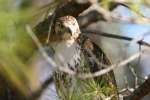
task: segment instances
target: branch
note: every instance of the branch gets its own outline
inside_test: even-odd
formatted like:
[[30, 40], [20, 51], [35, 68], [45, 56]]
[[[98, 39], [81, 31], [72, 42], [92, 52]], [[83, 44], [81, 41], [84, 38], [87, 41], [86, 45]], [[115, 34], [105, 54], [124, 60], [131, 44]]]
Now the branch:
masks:
[[48, 63], [49, 63], [50, 67], [51, 67], [56, 70], [59, 70], [66, 73], [73, 75], [75, 74], [75, 72], [68, 68], [62, 67], [63, 66], [58, 66], [56, 62], [49, 56], [43, 47], [43, 45], [42, 45], [37, 37], [33, 32], [30, 26], [28, 25], [26, 25], [26, 28], [27, 32], [29, 35], [33, 40], [37, 47], [38, 47], [39, 51]]
[[121, 1], [117, 0], [119, 1], [115, 0], [111, 0], [113, 1], [109, 2], [108, 6], [109, 4], [109, 10], [112, 11], [119, 6], [123, 6], [127, 8], [129, 8], [128, 4], [131, 4], [129, 2]]
[[101, 14], [97, 11], [95, 10], [93, 10], [84, 15], [82, 15], [78, 17], [77, 18], [78, 23], [81, 29], [82, 28], [83, 28], [87, 26], [92, 23], [96, 22], [100, 20], [102, 20], [106, 21], [106, 19], [104, 18], [102, 14]]
[[[59, 17], [65, 16], [66, 15], [70, 15], [76, 17], [85, 10], [93, 4], [89, 1], [91, 0], [87, 0], [87, 2], [80, 3], [76, 1], [78, 0], [71, 0], [73, 1], [61, 2], [58, 6], [54, 12], [55, 18], [54, 20]], [[47, 34], [49, 29], [49, 26], [52, 20], [53, 15], [52, 15], [50, 16], [46, 19], [37, 25], [36, 25], [34, 29], [36, 34], [42, 34], [42, 36], [45, 32], [47, 36]]]
[[47, 61], [51, 66], [52, 64], [51, 68], [52, 67], [68, 74], [72, 75], [76, 75], [80, 78], [84, 79], [89, 78], [91, 78], [103, 75], [111, 71], [117, 67], [125, 66], [127, 64], [131, 62], [139, 57], [140, 57], [140, 56], [142, 52], [142, 51], [135, 54], [127, 59], [123, 61], [118, 64], [116, 64], [109, 66], [105, 69], [92, 73], [77, 73], [73, 71], [68, 68], [63, 67], [61, 66], [57, 66], [57, 64], [53, 59], [48, 56], [48, 55], [44, 50], [42, 45], [36, 36], [32, 31], [30, 27], [28, 25], [26, 28], [28, 32], [28, 33], [31, 37], [39, 49], [39, 50], [43, 56]]
[[31, 94], [28, 98], [30, 100], [36, 100], [41, 96], [44, 91], [53, 81], [53, 76], [51, 76], [46, 80], [45, 80], [41, 87], [39, 87], [41, 88], [32, 93]]
[[[118, 35], [114, 34], [104, 33], [106, 32], [101, 32], [97, 30], [82, 30], [82, 31], [84, 35], [89, 35], [87, 34], [92, 35], [96, 35], [105, 37], [110, 38], [118, 39], [122, 40], [131, 41], [135, 40], [135, 38], [133, 38], [125, 36]], [[150, 47], [150, 44], [142, 40], [136, 40], [136, 41], [139, 45], [143, 45], [149, 47]]]
[[129, 100], [140, 100], [149, 93], [150, 93], [150, 75], [147, 80], [141, 85], [140, 84], [139, 88], [135, 89], [135, 90], [131, 95], [127, 97]]
[[91, 78], [103, 75], [111, 71], [117, 67], [121, 67], [124, 66], [129, 63], [133, 61], [138, 58], [141, 54], [141, 52], [139, 52], [135, 54], [121, 62], [117, 64], [114, 64], [110, 66], [107, 66], [109, 67], [102, 70], [92, 73], [88, 73], [78, 74], [78, 77], [85, 79], [87, 78]]

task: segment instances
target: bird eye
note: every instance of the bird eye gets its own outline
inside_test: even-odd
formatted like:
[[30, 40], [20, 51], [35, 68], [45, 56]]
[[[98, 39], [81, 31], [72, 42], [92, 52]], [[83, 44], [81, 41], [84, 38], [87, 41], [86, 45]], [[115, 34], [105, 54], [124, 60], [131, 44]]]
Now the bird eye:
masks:
[[61, 29], [62, 25], [61, 23], [57, 23], [57, 24]]

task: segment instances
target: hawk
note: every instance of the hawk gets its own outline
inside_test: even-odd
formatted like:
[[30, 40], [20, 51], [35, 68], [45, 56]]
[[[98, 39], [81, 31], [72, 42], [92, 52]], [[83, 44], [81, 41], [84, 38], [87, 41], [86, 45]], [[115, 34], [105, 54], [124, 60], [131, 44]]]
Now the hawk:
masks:
[[[74, 17], [70, 16], [65, 16], [57, 19], [54, 27], [55, 33], [50, 35], [50, 40], [49, 45], [52, 49], [53, 47], [54, 53], [53, 58], [57, 65], [61, 67], [65, 67], [70, 69], [76, 72], [77, 73], [94, 72], [103, 69], [103, 67], [98, 64], [95, 60], [95, 58], [101, 63], [105, 64], [106, 65], [110, 65], [110, 62], [102, 50], [87, 37], [83, 35], [82, 34], [79, 27], [77, 20]], [[95, 86], [95, 87], [98, 91], [99, 89], [100, 95], [98, 95], [96, 100], [99, 100], [103, 98], [102, 94], [101, 93], [106, 86], [106, 90], [110, 90], [109, 91], [105, 91], [105, 96], [109, 96], [113, 94], [117, 95], [116, 85], [113, 72], [111, 72], [105, 75], [91, 79], [87, 79], [83, 80], [78, 78], [78, 77], [70, 75], [61, 71], [57, 70], [54, 74], [54, 79], [56, 88], [58, 95], [61, 100], [72, 100], [71, 97], [76, 94], [80, 92], [86, 93], [86, 89], [84, 88], [88, 85], [86, 84], [94, 82]], [[96, 96], [92, 97], [96, 99]], [[78, 98], [81, 99], [83, 98]]]

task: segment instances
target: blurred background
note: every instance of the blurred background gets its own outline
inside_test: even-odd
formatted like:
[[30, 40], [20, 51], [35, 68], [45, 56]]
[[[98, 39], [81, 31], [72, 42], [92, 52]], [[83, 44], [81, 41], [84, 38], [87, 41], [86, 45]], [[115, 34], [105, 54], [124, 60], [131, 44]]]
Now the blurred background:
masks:
[[[41, 83], [38, 81], [44, 79], [40, 79], [48, 76], [52, 73], [44, 71], [51, 71], [51, 69], [47, 69], [48, 64], [41, 57], [37, 56], [39, 54], [37, 48], [34, 43], [32, 39], [28, 34], [26, 29], [26, 25], [29, 24], [33, 27], [37, 25], [40, 21], [44, 20], [46, 14], [50, 14], [54, 9], [59, 1], [60, 0], [54, 0], [57, 2], [51, 4], [52, 0], [0, 0], [0, 76], [3, 78], [0, 81], [5, 81], [10, 84], [0, 84], [0, 91], [3, 91], [4, 85], [7, 87], [12, 86], [19, 89], [18, 90], [21, 94], [26, 95], [30, 94], [30, 92], [38, 89]], [[120, 20], [115, 20], [107, 22], [103, 21], [99, 21], [95, 23], [88, 26], [87, 28], [89, 28], [113, 34], [121, 35], [134, 38], [141, 36], [143, 36], [143, 40], [150, 43], [150, 26], [149, 22], [142, 19], [140, 15], [123, 6], [119, 6], [111, 12], [114, 14], [118, 14], [121, 16], [136, 18], [135, 22], [122, 21]], [[150, 54], [146, 52], [138, 59], [134, 61], [126, 66], [118, 68], [114, 70], [117, 83], [119, 90], [127, 87], [127, 84], [131, 89], [136, 87], [135, 83], [141, 84], [150, 73], [150, 66], [149, 68], [150, 63], [149, 58], [150, 60]], [[99, 46], [102, 47], [105, 52], [112, 62], [114, 64], [125, 59], [137, 52], [144, 47], [139, 45], [135, 43], [129, 43], [129, 41], [119, 40], [111, 38], [93, 36], [94, 39]], [[133, 0], [133, 5], [130, 7], [140, 12], [144, 16], [148, 18], [150, 17], [150, 4], [149, 0]], [[56, 100], [56, 96], [55, 92], [54, 85], [52, 85], [52, 92], [49, 94], [53, 94], [50, 97]], [[149, 100], [150, 96], [146, 96], [144, 100]], [[36, 57], [40, 57], [33, 64], [35, 57]], [[100, 0], [104, 2], [108, 0]], [[47, 73], [44, 77], [43, 73]], [[50, 100], [48, 99], [40, 99], [43, 100]], [[144, 37], [144, 33], [147, 33]], [[38, 67], [32, 67], [34, 66], [40, 66]], [[139, 79], [136, 81], [136, 77]], [[134, 75], [133, 70], [135, 73]]]

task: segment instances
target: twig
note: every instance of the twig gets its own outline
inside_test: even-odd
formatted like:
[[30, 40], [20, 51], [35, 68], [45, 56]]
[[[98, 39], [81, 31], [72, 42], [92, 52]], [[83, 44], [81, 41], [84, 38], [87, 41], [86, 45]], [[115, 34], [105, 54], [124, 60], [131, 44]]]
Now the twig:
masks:
[[134, 69], [134, 67], [133, 69], [130, 65], [129, 68], [130, 69], [132, 73], [135, 78], [135, 87], [133, 88], [137, 88], [138, 86], [138, 77]]
[[111, 99], [117, 95], [113, 94], [112, 95], [104, 99], [107, 100], [113, 100]]
[[51, 66], [49, 67], [54, 67], [52, 68], [57, 69], [66, 73], [73, 75], [76, 73], [68, 68], [63, 67], [59, 66], [58, 67], [56, 63], [52, 58], [51, 59], [45, 51], [42, 45], [36, 36], [33, 32], [30, 26], [28, 25], [26, 25], [26, 28], [27, 32], [31, 37], [37, 46], [40, 52], [45, 59], [46, 61], [47, 59], [47, 61]]
[[50, 84], [53, 82], [53, 76], [50, 77], [44, 82], [40, 88], [31, 94], [28, 98], [30, 100], [37, 100], [37, 98], [39, 98], [42, 94], [44, 91], [49, 85]]
[[85, 74], [87, 73], [81, 74], [78, 75], [79, 77], [84, 79], [87, 78], [91, 78], [103, 75], [109, 72], [117, 67], [121, 67], [124, 66], [129, 63], [133, 61], [139, 57], [139, 56], [143, 53], [139, 52], [135, 54], [123, 61], [117, 64], [114, 64], [110, 66], [109, 67], [99, 71], [92, 73], [91, 73], [87, 74], [89, 73]]
[[93, 23], [101, 20], [103, 21], [107, 21], [106, 20], [101, 13], [100, 13], [96, 10], [91, 10], [93, 11], [89, 11], [87, 14], [81, 15], [78, 17], [77, 18], [78, 23], [80, 27], [80, 28], [84, 28]]
[[103, 75], [109, 72], [117, 67], [120, 67], [125, 65], [131, 62], [136, 59], [140, 56], [142, 52], [139, 52], [135, 54], [123, 61], [118, 64], [113, 64], [115, 65], [108, 66], [108, 68], [92, 73], [80, 73], [80, 74], [73, 71], [68, 68], [57, 66], [57, 65], [47, 54], [44, 50], [41, 43], [39, 41], [35, 35], [32, 31], [30, 27], [27, 25], [26, 28], [28, 32], [29, 35], [31, 36], [35, 43], [38, 47], [40, 51], [43, 56], [53, 68], [56, 68], [63, 72], [67, 73], [71, 75], [76, 75], [80, 78], [84, 79], [89, 78], [91, 78]]
[[143, 84], [138, 87], [140, 88], [135, 89], [135, 91], [129, 96], [128, 97], [129, 100], [140, 100], [146, 95], [149, 93], [150, 93], [150, 77], [148, 77], [148, 78]]
[[51, 30], [55, 19], [55, 11], [53, 15], [51, 15], [52, 17], [51, 16], [51, 21], [49, 25], [48, 34], [46, 41], [46, 45], [47, 43], [48, 45], [51, 34]]
[[[109, 38], [119, 39], [122, 40], [132, 41], [135, 39], [130, 37], [120, 35], [112, 34], [107, 33], [94, 30], [82, 30], [83, 33], [81, 34], [88, 35], [88, 34], [90, 35], [94, 34], [92, 35], [97, 35]], [[149, 47], [150, 47], [150, 44], [142, 40], [137, 40], [139, 41], [134, 41], [141, 45], [143, 45]]]
[[[105, 68], [109, 67], [110, 66], [106, 65], [99, 61], [99, 59], [97, 59], [95, 55], [90, 51], [92, 50], [87, 49], [86, 50], [88, 53], [92, 58], [98, 66], [100, 66], [104, 67]], [[102, 67], [100, 67], [98, 67], [100, 68]]]
[[[68, 1], [61, 2], [58, 6], [55, 11], [55, 17], [54, 21], [55, 23], [55, 19], [63, 16], [70, 15], [76, 17], [82, 12], [88, 8], [88, 7], [92, 5], [93, 4], [89, 1], [91, 0], [87, 0], [86, 2], [82, 3], [80, 3], [75, 0], [69, 1], [71, 0], [66, 0]], [[37, 25], [36, 25], [34, 29], [36, 34], [41, 36], [42, 35], [40, 34], [45, 35], [45, 37], [47, 37], [48, 29], [49, 31], [49, 26], [53, 18], [54, 17], [50, 16], [48, 18], [41, 22]]]
[[[93, 6], [95, 9], [96, 10], [103, 16], [103, 19], [108, 19], [105, 21], [118, 22], [118, 20], [124, 22], [133, 23], [137, 23], [139, 19], [138, 17], [138, 19], [134, 17], [128, 17], [122, 16], [119, 14], [114, 13], [108, 10], [103, 8], [104, 7], [101, 7], [97, 4], [93, 5]], [[144, 20], [141, 22], [150, 22], [150, 18], [143, 16], [142, 15], [141, 20]], [[129, 6], [128, 8], [130, 8]], [[131, 8], [130, 10], [132, 10]]]
[[[138, 43], [139, 41], [143, 41], [146, 36], [150, 35], [150, 31], [148, 31], [146, 32], [141, 34], [133, 39], [132, 40], [130, 43], [130, 44], [133, 43]], [[140, 50], [140, 47], [139, 48]]]

